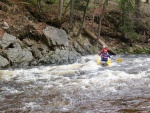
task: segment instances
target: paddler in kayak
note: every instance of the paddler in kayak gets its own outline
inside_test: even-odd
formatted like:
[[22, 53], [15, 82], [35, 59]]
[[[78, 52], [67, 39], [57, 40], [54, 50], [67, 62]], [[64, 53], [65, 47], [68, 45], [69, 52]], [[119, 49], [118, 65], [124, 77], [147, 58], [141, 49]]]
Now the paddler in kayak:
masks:
[[106, 51], [108, 52], [108, 48], [104, 46], [103, 47], [103, 48], [98, 55], [101, 56], [101, 54], [105, 53], [103, 52]]
[[99, 56], [101, 56], [101, 61], [107, 62], [105, 63], [108, 65], [112, 64], [111, 63], [111, 59], [109, 58], [111, 58], [108, 52], [108, 48], [104, 46], [103, 45], [103, 49], [100, 51]]

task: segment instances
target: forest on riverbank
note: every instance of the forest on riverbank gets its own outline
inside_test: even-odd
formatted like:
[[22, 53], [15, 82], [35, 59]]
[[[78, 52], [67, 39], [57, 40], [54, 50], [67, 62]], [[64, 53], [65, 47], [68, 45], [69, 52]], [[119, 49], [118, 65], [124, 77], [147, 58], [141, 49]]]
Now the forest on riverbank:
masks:
[[[3, 20], [10, 24], [15, 24], [11, 30], [15, 35], [19, 35], [14, 33], [17, 28], [15, 27], [20, 27], [24, 25], [26, 26], [29, 23], [23, 23], [20, 25], [19, 21], [14, 23], [12, 21], [8, 22], [8, 16], [13, 16], [13, 21], [17, 20], [22, 18], [23, 19], [27, 18], [31, 20], [41, 24], [40, 26], [44, 26], [46, 24], [60, 28], [64, 29], [72, 37], [79, 37], [81, 33], [90, 35], [88, 36], [94, 39], [93, 36], [94, 34], [98, 38], [94, 42], [98, 42], [98, 39], [102, 40], [113, 49], [118, 50], [115, 52], [120, 52], [125, 51], [131, 53], [143, 53], [141, 52], [149, 53], [150, 31], [150, 13], [149, 0], [143, 2], [139, 0], [20, 0], [22, 1], [14, 0], [11, 1], [7, 0], [2, 0], [0, 5], [1, 13], [1, 22], [3, 18]], [[29, 32], [24, 30], [21, 32]], [[93, 35], [88, 34], [89, 33], [89, 32]], [[89, 31], [88, 33], [85, 31]]]

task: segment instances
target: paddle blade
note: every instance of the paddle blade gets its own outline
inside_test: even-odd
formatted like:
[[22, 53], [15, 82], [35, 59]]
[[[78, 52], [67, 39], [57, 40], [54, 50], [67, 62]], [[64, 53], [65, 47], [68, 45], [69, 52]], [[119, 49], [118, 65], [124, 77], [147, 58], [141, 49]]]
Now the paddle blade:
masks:
[[116, 62], [117, 61], [118, 62], [122, 62], [123, 61], [122, 58], [117, 58]]
[[110, 65], [112, 62], [113, 61], [109, 58], [106, 64], [108, 65], [106, 66], [110, 66]]
[[96, 60], [96, 62], [99, 66], [100, 64], [100, 57], [98, 56]]

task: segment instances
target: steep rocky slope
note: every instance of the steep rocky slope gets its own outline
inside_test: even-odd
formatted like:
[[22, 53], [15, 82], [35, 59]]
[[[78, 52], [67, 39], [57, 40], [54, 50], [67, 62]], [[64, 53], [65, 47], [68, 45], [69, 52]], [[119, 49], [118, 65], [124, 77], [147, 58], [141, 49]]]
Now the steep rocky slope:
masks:
[[[90, 43], [87, 39], [88, 38], [78, 38], [78, 40], [72, 38], [68, 35], [66, 33], [64, 30], [53, 27], [47, 24], [46, 23], [45, 21], [41, 22], [37, 19], [31, 14], [31, 10], [29, 11], [24, 3], [15, 0], [10, 2], [8, 1], [4, 1], [0, 2], [0, 16], [1, 18], [0, 23], [1, 26], [0, 31], [0, 63], [0, 67], [4, 68], [7, 67], [23, 67], [37, 65], [61, 64], [68, 63], [72, 63], [76, 61], [78, 57], [82, 56], [83, 55], [94, 54], [94, 50], [90, 48], [93, 46]], [[79, 43], [79, 42], [83, 42], [84, 44]]]

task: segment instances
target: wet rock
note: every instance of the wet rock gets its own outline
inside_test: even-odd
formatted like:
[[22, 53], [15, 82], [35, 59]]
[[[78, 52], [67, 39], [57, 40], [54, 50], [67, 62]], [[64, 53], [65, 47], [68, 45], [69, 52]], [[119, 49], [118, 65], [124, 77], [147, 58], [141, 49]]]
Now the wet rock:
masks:
[[43, 57], [38, 60], [39, 65], [43, 65], [52, 64], [56, 63], [55, 62], [54, 56], [53, 58], [52, 55], [54, 52], [55, 51], [50, 51], [48, 54], [47, 52], [42, 56]]
[[6, 48], [7, 47], [11, 44], [15, 43], [16, 37], [9, 34], [5, 33], [2, 38], [1, 43], [2, 48]]
[[32, 45], [31, 50], [35, 58], [41, 58], [42, 56], [41, 51], [35, 46], [33, 46]]
[[61, 29], [55, 28], [51, 26], [47, 26], [44, 30], [43, 28], [43, 32], [45, 36], [45, 38], [44, 36], [45, 43], [46, 41], [49, 46], [54, 45], [59, 45], [62, 46], [60, 45], [67, 46], [68, 48], [69, 42], [68, 41], [68, 37], [65, 31]]
[[18, 39], [16, 39], [16, 43], [18, 43], [22, 49], [23, 48], [25, 47], [25, 45], [26, 44], [22, 43], [23, 42]]
[[39, 47], [37, 47], [41, 52], [43, 55], [48, 53], [50, 51], [47, 45], [45, 44], [41, 41], [39, 41]]
[[59, 63], [57, 64], [62, 64], [68, 62], [68, 57], [69, 53], [68, 50], [62, 50], [56, 49], [55, 53], [54, 53], [56, 57], [55, 56], [55, 60], [56, 58]]
[[9, 27], [8, 23], [4, 21], [3, 24], [2, 28], [5, 29], [9, 29]]
[[25, 38], [27, 39], [23, 39], [23, 43], [27, 45], [28, 46], [32, 46], [32, 44], [29, 39]]
[[[81, 58], [81, 53], [83, 53], [87, 50], [84, 50], [86, 49], [90, 50], [90, 47], [88, 45], [88, 40], [85, 40], [86, 43], [84, 43], [85, 48], [84, 48], [78, 44], [77, 42], [77, 45], [78, 50], [75, 50], [73, 46], [69, 47], [69, 41], [66, 32], [60, 29], [52, 27], [49, 26], [45, 32], [45, 36], [41, 36], [46, 38], [44, 39], [47, 40], [47, 45], [43, 40], [43, 39], [38, 41], [33, 39], [25, 38], [22, 40], [17, 39], [16, 37], [6, 33], [4, 34], [2, 39], [1, 42], [1, 48], [6, 51], [4, 51], [5, 56], [10, 62], [10, 66], [15, 67], [20, 67], [32, 65], [42, 65], [57, 64], [61, 64], [74, 63], [80, 56]], [[80, 50], [80, 52], [76, 52]], [[79, 48], [78, 45], [80, 46]]]
[[6, 49], [5, 53], [10, 61], [11, 61], [13, 67], [17, 67], [28, 66], [33, 59], [32, 53], [30, 51], [16, 48], [11, 48], [7, 50]]
[[8, 66], [9, 64], [8, 60], [0, 55], [0, 67], [2, 67], [3, 68]]
[[75, 63], [73, 62], [77, 61], [78, 58], [81, 57], [81, 54], [78, 53], [74, 50], [70, 51], [69, 50], [68, 62], [71, 63]]

